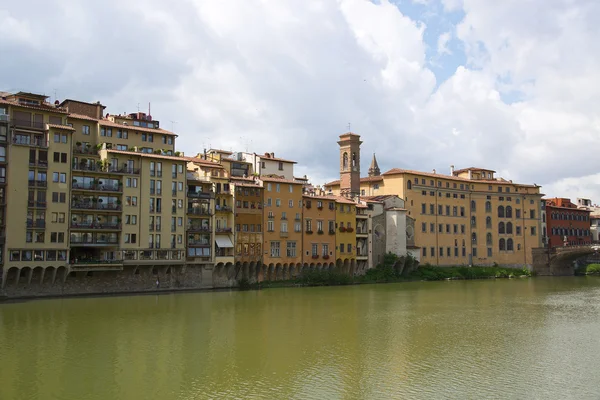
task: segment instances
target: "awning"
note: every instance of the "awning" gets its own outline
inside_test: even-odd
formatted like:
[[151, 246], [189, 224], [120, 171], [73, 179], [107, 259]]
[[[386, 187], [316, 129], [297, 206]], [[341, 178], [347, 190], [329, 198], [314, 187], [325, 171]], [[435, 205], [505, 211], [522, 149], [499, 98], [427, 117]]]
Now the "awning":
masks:
[[232, 248], [234, 247], [232, 242], [228, 236], [216, 236], [216, 243], [219, 248]]

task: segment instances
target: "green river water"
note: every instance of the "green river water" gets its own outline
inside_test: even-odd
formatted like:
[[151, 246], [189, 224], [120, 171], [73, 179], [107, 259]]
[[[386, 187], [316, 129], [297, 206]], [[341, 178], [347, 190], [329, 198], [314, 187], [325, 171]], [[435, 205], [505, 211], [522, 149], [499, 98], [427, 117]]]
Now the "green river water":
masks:
[[119, 297], [58, 299], [0, 305], [0, 399], [71, 399], [75, 400], [144, 399], [564, 399], [600, 399], [600, 277], [577, 277], [468, 281], [429, 282], [343, 287], [274, 289], [244, 292], [215, 292]]

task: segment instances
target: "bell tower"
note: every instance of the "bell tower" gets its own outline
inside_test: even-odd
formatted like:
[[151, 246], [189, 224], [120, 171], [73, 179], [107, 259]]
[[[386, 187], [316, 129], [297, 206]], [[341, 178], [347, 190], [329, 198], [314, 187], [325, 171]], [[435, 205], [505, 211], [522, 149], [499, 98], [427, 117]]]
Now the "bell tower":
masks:
[[359, 135], [349, 132], [344, 134], [340, 135], [338, 143], [340, 151], [340, 191], [342, 196], [349, 197], [354, 197], [360, 195], [360, 146], [362, 142]]

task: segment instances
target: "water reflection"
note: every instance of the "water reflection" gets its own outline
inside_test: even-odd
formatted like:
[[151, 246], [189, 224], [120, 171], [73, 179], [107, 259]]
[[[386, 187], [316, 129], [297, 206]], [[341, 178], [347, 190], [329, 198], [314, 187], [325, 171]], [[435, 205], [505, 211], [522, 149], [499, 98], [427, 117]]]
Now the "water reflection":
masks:
[[0, 305], [0, 399], [190, 399], [213, 398], [347, 399], [364, 398], [599, 398], [600, 394], [594, 372], [600, 368], [600, 343], [594, 339], [600, 328], [600, 279], [593, 278], [539, 279], [421, 283], [332, 288], [281, 289], [256, 292], [228, 292], [40, 301]]

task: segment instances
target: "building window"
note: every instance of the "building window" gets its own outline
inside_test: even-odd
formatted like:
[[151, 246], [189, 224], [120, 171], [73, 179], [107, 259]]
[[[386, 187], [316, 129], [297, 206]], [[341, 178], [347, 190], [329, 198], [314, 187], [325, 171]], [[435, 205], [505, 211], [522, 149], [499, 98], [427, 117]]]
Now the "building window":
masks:
[[492, 206], [490, 201], [486, 201], [485, 206], [485, 211], [488, 212], [492, 212]]
[[512, 218], [512, 208], [511, 206], [507, 206], [505, 210], [505, 214], [506, 218]]
[[536, 236], [536, 227], [531, 227], [531, 236]]
[[486, 236], [486, 245], [491, 246], [493, 244], [493, 240], [492, 235], [491, 233], [487, 233]]
[[513, 251], [514, 249], [513, 239], [509, 238], [506, 242], [506, 250], [509, 251]]
[[501, 234], [505, 234], [506, 232], [505, 226], [504, 222], [500, 222], [498, 226], [498, 233]]
[[421, 214], [426, 214], [426, 204], [424, 203], [422, 203], [421, 208]]
[[477, 235], [474, 231], [471, 236], [471, 240], [473, 244], [477, 244]]
[[501, 251], [505, 251], [506, 249], [505, 239], [501, 238], [499, 241], [499, 250]]
[[424, 232], [424, 234], [427, 230], [426, 224], [424, 221], [422, 224], [422, 232]]
[[506, 234], [512, 234], [513, 232], [513, 226], [511, 222], [508, 222], [506, 225]]
[[491, 229], [492, 227], [492, 219], [489, 215], [487, 218], [486, 216], [486, 228]]
[[476, 211], [476, 203], [473, 199], [471, 202], [471, 211], [474, 212]]
[[90, 135], [90, 126], [86, 125], [83, 125], [82, 128], [82, 134], [85, 135]]
[[535, 219], [536, 218], [536, 214], [535, 209], [531, 209], [530, 212], [530, 217], [531, 219]]
[[505, 216], [505, 210], [503, 206], [498, 206], [498, 217], [500, 218], [504, 218]]
[[521, 210], [519, 209], [515, 209], [515, 217], [518, 219], [522, 218], [521, 217]]
[[270, 242], [271, 257], [280, 257], [280, 242], [278, 241], [274, 241]]
[[294, 241], [288, 241], [286, 245], [287, 257], [296, 257], [296, 242]]
[[471, 218], [471, 225], [472, 227], [476, 227], [476, 218], [477, 217], [473, 216]]

